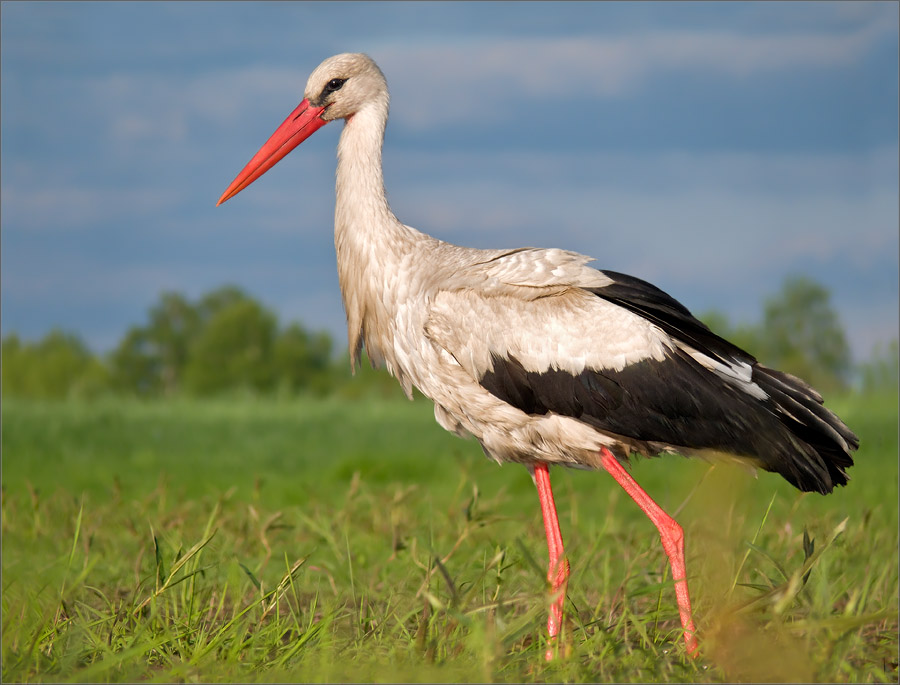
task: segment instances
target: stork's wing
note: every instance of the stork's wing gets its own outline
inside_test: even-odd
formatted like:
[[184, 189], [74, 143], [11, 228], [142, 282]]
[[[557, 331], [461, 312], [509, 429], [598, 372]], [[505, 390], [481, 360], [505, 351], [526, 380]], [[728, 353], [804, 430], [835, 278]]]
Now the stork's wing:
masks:
[[597, 288], [590, 288], [591, 292], [608, 301], [636, 313], [656, 325], [674, 340], [687, 345], [700, 352], [726, 364], [735, 363], [753, 364], [757, 361], [752, 355], [715, 334], [703, 323], [694, 317], [687, 308], [659, 288], [643, 280], [617, 272], [607, 270], [599, 272], [610, 279], [610, 284]]
[[695, 318], [687, 308], [663, 291], [646, 281], [614, 271], [600, 271], [586, 266], [593, 259], [574, 252], [555, 249], [519, 248], [507, 251], [483, 251], [484, 258], [456, 274], [459, 289], [476, 288], [485, 295], [515, 295], [527, 300], [554, 295], [573, 287], [584, 289], [620, 307], [625, 308], [657, 326], [674, 341], [679, 341], [721, 362], [727, 363], [738, 362], [751, 364], [756, 361], [750, 354], [712, 333], [707, 326]]
[[530, 285], [527, 278], [508, 278], [512, 272], [520, 276], [527, 259], [547, 262], [547, 254], [536, 250], [533, 254], [516, 253], [514, 269], [500, 258], [487, 269], [508, 272], [487, 288], [462, 288], [440, 292], [434, 297], [426, 329], [428, 336], [447, 351], [486, 390], [525, 413], [535, 415], [554, 413], [578, 419], [605, 433], [656, 446], [654, 449], [717, 450], [747, 457], [768, 470], [776, 470], [800, 488], [826, 491], [847, 480], [842, 468], [853, 463], [847, 453], [857, 439], [821, 402], [821, 397], [799, 379], [760, 367], [752, 356], [714, 334], [681, 304], [647, 282], [613, 272], [601, 272], [571, 261], [559, 269], [560, 278], [544, 278], [541, 286]]

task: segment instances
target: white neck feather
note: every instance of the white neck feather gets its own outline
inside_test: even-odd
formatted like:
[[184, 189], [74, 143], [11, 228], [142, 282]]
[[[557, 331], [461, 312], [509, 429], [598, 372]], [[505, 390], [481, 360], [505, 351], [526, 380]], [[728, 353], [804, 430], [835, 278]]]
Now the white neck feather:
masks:
[[375, 101], [346, 120], [338, 146], [338, 162], [336, 178], [336, 238], [341, 238], [344, 233], [365, 230], [383, 230], [398, 222], [388, 206], [384, 190], [382, 166], [382, 148], [387, 117], [387, 103]]
[[[385, 195], [382, 167], [382, 147], [388, 111], [387, 93], [384, 98], [371, 101], [346, 121], [339, 143], [336, 185], [335, 236], [339, 278], [348, 324], [348, 341], [354, 366], [364, 341], [369, 357], [378, 364], [384, 361], [384, 354], [391, 351], [391, 328], [390, 323], [392, 298], [384, 292], [399, 266], [402, 257], [420, 234], [402, 225], [391, 211]], [[386, 359], [390, 371], [395, 372], [391, 359]]]

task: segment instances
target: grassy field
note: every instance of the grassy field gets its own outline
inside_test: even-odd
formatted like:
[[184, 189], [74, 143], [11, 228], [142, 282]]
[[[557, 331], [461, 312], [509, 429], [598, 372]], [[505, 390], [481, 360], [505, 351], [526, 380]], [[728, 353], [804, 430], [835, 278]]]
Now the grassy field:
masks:
[[545, 664], [546, 550], [536, 494], [525, 468], [488, 463], [475, 442], [457, 440], [437, 427], [426, 402], [309, 400], [273, 401], [34, 403], [4, 398], [2, 413], [2, 681], [782, 681], [897, 682], [898, 674], [898, 397], [847, 397], [831, 404], [862, 437], [850, 485], [827, 497], [799, 493], [775, 476], [673, 457], [635, 462], [634, 477], [685, 527], [689, 575], [702, 652], [696, 661], [686, 657], [664, 554], [653, 526], [606, 474], [555, 469], [552, 474], [572, 573], [561, 657]]

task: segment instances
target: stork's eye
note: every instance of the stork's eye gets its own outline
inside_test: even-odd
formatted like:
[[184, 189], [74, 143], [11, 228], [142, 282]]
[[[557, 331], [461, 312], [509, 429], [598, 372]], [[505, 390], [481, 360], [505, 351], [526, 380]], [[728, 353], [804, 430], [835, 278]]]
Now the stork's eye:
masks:
[[340, 89], [346, 81], [348, 79], [336, 78], [328, 82], [323, 90], [323, 94], [328, 94], [336, 91]]

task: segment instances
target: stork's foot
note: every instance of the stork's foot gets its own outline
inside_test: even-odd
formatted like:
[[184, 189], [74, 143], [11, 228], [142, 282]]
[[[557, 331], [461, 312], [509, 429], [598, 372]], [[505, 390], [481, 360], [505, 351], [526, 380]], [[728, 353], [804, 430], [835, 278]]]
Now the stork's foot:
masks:
[[563, 557], [555, 560], [551, 559], [551, 563], [548, 573], [548, 582], [550, 583], [551, 601], [547, 625], [549, 638], [549, 646], [544, 657], [549, 661], [553, 659], [559, 647], [558, 642], [563, 623], [563, 616], [567, 585], [570, 569], [568, 560]]
[[548, 581], [550, 585], [552, 601], [550, 607], [548, 621], [549, 646], [544, 657], [549, 661], [553, 659], [558, 648], [558, 637], [562, 627], [564, 606], [568, 579], [570, 570], [568, 561], [565, 557], [562, 538], [552, 491], [547, 464], [539, 463], [532, 468], [532, 475], [539, 495], [548, 547], [549, 558]]
[[694, 658], [699, 654], [689, 595], [684, 550], [684, 536], [682, 527], [663, 510], [637, 483], [607, 448], [601, 448], [601, 462], [603, 466], [623, 488], [651, 520], [658, 529], [665, 552], [669, 560], [675, 587], [676, 596], [688, 654]]

